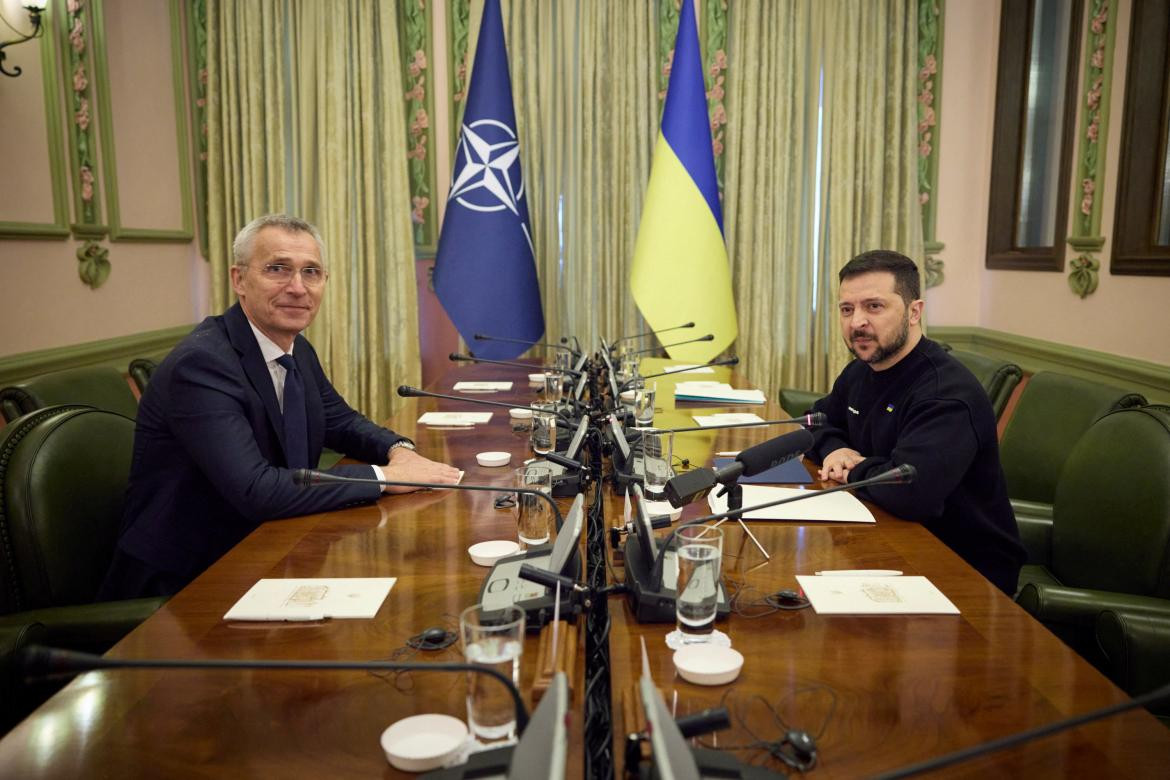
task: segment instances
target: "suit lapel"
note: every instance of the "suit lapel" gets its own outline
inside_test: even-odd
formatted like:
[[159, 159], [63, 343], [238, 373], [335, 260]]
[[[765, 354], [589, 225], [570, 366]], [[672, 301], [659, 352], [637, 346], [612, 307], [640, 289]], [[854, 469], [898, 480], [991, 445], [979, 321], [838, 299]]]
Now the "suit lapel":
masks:
[[253, 388], [263, 402], [269, 422], [278, 438], [286, 463], [288, 462], [284, 430], [283, 416], [276, 396], [271, 374], [261, 352], [248, 320], [237, 302], [225, 312], [224, 317], [230, 342], [240, 356], [241, 364]]

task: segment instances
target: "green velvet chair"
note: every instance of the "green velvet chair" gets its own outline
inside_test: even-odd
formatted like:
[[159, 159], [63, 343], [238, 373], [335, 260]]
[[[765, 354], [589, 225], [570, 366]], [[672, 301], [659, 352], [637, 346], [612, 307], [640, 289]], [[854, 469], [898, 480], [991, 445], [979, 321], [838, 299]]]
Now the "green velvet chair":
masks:
[[1000, 418], [1013, 392], [1022, 379], [1022, 371], [1018, 365], [1000, 359], [962, 350], [950, 350], [950, 354], [970, 371], [979, 381], [987, 393], [996, 417]]
[[1143, 396], [1112, 386], [1055, 372], [1037, 372], [1025, 385], [1000, 441], [1000, 455], [1010, 497], [1022, 538], [1028, 550], [1030, 563], [1044, 563], [1050, 556], [1053, 503], [1058, 481], [1067, 458], [1077, 442], [1095, 421], [1112, 410], [1140, 406], [1146, 402]]
[[158, 363], [155, 359], [146, 357], [136, 358], [130, 362], [128, 369], [128, 373], [135, 385], [140, 395], [144, 392], [155, 370], [157, 369]]
[[133, 445], [134, 421], [115, 413], [83, 406], [55, 406], [16, 419], [0, 431], [0, 628], [35, 622], [44, 624], [46, 644], [73, 649], [103, 653], [166, 601], [160, 598], [94, 603], [112, 556], [119, 533]]
[[814, 403], [822, 398], [825, 394], [804, 390], [785, 388], [779, 391], [779, 403], [788, 414], [795, 416], [800, 415], [811, 409]]
[[[1096, 621], [1096, 640], [1105, 660], [1105, 673], [1120, 687], [1134, 697], [1141, 695], [1170, 684], [1170, 607], [1164, 612], [1144, 612], [1132, 609], [1105, 610], [1098, 615]], [[1149, 710], [1170, 727], [1170, 701], [1152, 705]]]
[[1089, 428], [1071, 450], [1057, 486], [1053, 510], [1051, 556], [1044, 565], [1028, 564], [1021, 573], [1017, 602], [1086, 658], [1103, 669], [1109, 668], [1096, 636], [1097, 616], [1106, 609], [1125, 614], [1157, 616], [1164, 624], [1170, 617], [1170, 406], [1146, 406], [1109, 412]]
[[0, 389], [0, 410], [8, 422], [20, 416], [48, 406], [60, 404], [83, 404], [118, 413], [133, 420], [137, 415], [137, 402], [125, 378], [119, 370], [111, 366], [95, 365], [42, 374], [15, 385]]

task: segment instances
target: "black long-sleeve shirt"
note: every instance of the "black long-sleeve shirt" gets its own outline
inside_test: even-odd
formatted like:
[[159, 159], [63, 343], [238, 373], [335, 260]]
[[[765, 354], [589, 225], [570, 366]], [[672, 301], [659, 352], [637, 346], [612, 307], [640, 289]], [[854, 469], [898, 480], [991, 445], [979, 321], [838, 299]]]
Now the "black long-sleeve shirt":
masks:
[[1019, 571], [1026, 558], [1011, 507], [999, 458], [995, 417], [986, 393], [974, 376], [936, 343], [923, 337], [913, 350], [893, 366], [881, 372], [858, 360], [845, 367], [829, 395], [816, 402], [813, 409], [828, 415], [827, 425], [813, 429], [814, 447], [809, 453], [821, 461], [837, 448], [850, 447], [866, 458], [850, 471], [849, 482], [856, 482], [902, 464], [913, 464], [919, 474], [912, 484], [864, 488], [858, 492], [893, 514], [920, 523], [1007, 594], [1015, 593]]

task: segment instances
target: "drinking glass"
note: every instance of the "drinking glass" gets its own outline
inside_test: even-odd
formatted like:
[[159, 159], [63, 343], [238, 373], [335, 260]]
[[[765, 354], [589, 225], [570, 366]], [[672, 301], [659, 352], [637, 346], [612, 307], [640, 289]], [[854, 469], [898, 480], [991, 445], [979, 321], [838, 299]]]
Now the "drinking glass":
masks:
[[666, 432], [653, 432], [645, 431], [642, 435], [644, 485], [646, 497], [652, 500], [660, 500], [665, 496], [665, 484], [672, 476], [672, 461], [673, 434]]
[[683, 644], [702, 643], [709, 641], [714, 631], [720, 578], [723, 535], [722, 529], [704, 525], [681, 526], [676, 533], [678, 573], [676, 588], [676, 612], [677, 630]]
[[556, 431], [557, 419], [553, 405], [549, 404], [542, 404], [538, 407], [542, 410], [533, 412], [532, 424], [531, 443], [533, 451], [539, 455], [543, 455], [556, 448]]
[[655, 405], [656, 383], [646, 383], [643, 379], [640, 389], [635, 390], [634, 403], [634, 412], [636, 425], [650, 426], [653, 422]]
[[[462, 650], [467, 662], [492, 668], [509, 677], [518, 685], [525, 626], [524, 611], [514, 606], [487, 611], [480, 604], [464, 609], [460, 616], [460, 634]], [[500, 681], [486, 675], [469, 672], [467, 701], [468, 725], [473, 736], [482, 743], [492, 743], [515, 738], [516, 718], [514, 703], [510, 693]]]
[[639, 359], [638, 355], [627, 352], [621, 356], [619, 364], [619, 380], [626, 381], [638, 375], [639, 369]]
[[545, 400], [547, 404], [557, 405], [561, 402], [563, 395], [564, 375], [557, 371], [545, 370], [545, 385], [544, 390]]
[[[518, 539], [523, 548], [548, 542], [550, 535], [551, 509], [548, 502], [534, 495], [521, 493], [516, 496]], [[551, 496], [552, 484], [552, 469], [546, 464], [532, 463], [515, 470], [515, 487], [538, 490]]]

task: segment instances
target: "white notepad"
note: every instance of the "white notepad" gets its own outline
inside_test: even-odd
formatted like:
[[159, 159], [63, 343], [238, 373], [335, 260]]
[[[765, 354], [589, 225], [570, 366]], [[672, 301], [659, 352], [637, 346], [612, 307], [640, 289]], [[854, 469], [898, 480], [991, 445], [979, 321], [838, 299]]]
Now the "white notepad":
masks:
[[698, 401], [724, 403], [764, 404], [766, 399], [762, 391], [757, 389], [734, 389], [730, 384], [707, 381], [697, 381], [693, 382], [679, 382], [674, 389], [675, 400]]
[[797, 580], [813, 608], [819, 614], [844, 615], [892, 615], [959, 614], [959, 609], [927, 578], [920, 576], [834, 576], [796, 575]]
[[513, 383], [510, 381], [463, 381], [455, 383], [453, 390], [461, 392], [486, 392], [507, 391], [512, 389]]
[[318, 578], [260, 579], [224, 616], [224, 620], [265, 621], [302, 621], [329, 618], [374, 618], [397, 579], [391, 578]]
[[[744, 514], [744, 519], [753, 520], [815, 521], [834, 522], [875, 523], [875, 518], [862, 502], [847, 491], [839, 491], [773, 507], [751, 511]], [[820, 491], [805, 489], [746, 484], [741, 486], [743, 491], [742, 505], [746, 507], [801, 495], [816, 494]], [[726, 496], [716, 496], [714, 489], [707, 497], [713, 513], [726, 512]]]
[[706, 427], [709, 426], [750, 423], [756, 422], [760, 423], [764, 422], [764, 419], [753, 413], [718, 413], [709, 415], [692, 415], [693, 420], [700, 426]]
[[417, 423], [435, 426], [471, 426], [476, 424], [487, 423], [491, 418], [493, 413], [489, 412], [426, 412], [418, 419]]

